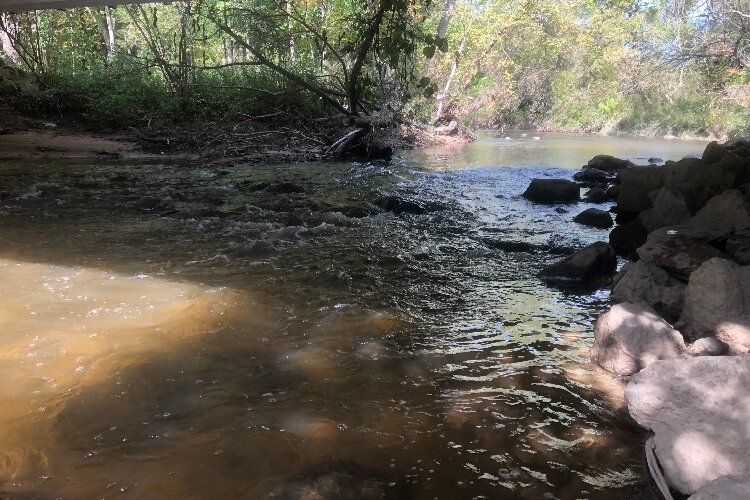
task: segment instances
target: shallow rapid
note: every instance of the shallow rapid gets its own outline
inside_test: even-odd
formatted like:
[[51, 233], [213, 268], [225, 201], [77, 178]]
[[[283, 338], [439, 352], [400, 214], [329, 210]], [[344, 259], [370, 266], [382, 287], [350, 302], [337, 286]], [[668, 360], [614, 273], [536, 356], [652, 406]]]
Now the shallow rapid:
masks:
[[61, 162], [0, 162], [0, 496], [43, 498], [279, 498], [306, 481], [333, 472], [367, 487], [408, 498], [627, 498], [645, 494], [641, 431], [630, 424], [610, 389], [612, 381], [594, 369], [587, 358], [593, 322], [609, 303], [607, 292], [554, 289], [534, 277], [543, 266], [581, 246], [607, 237], [607, 231], [577, 225], [571, 218], [591, 204], [558, 207], [533, 205], [520, 196], [532, 177], [569, 177], [590, 157], [606, 152], [644, 163], [650, 157], [673, 159], [702, 151], [704, 143], [548, 135], [537, 141], [517, 135], [511, 140], [487, 138], [461, 148], [439, 148], [407, 153], [390, 164], [332, 163], [224, 167], [187, 165]]

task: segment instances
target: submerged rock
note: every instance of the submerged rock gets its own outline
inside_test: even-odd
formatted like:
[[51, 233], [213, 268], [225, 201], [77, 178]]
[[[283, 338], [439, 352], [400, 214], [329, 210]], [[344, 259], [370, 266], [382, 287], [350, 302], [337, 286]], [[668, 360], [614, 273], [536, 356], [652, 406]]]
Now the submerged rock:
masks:
[[639, 259], [619, 280], [612, 290], [612, 297], [616, 302], [643, 303], [647, 304], [669, 320], [674, 321], [678, 319], [683, 309], [686, 285], [682, 282], [673, 278], [662, 269]]
[[404, 213], [409, 214], [422, 215], [431, 212], [446, 210], [447, 206], [439, 202], [415, 201], [409, 200], [395, 195], [393, 196], [384, 196], [375, 200], [374, 204], [384, 210], [399, 215]]
[[596, 242], [562, 260], [543, 269], [538, 275], [544, 282], [567, 285], [573, 285], [586, 283], [598, 277], [609, 274], [615, 271], [617, 264], [615, 252], [609, 244], [602, 242]]
[[578, 223], [589, 226], [599, 228], [609, 228], [613, 226], [612, 218], [609, 212], [593, 208], [590, 208], [577, 215], [573, 220]]
[[746, 478], [750, 474], [750, 433], [747, 426], [750, 421], [750, 356], [731, 357], [700, 357], [664, 360], [652, 364], [634, 376], [626, 387], [625, 394], [630, 414], [639, 424], [654, 431], [655, 453], [669, 486], [686, 495], [691, 495], [721, 476], [734, 475]]
[[706, 336], [715, 336], [736, 352], [747, 352], [750, 348], [750, 266], [742, 267], [730, 260], [715, 258], [707, 261], [695, 272], [691, 275], [685, 294], [685, 307], [679, 321], [679, 328], [690, 338], [698, 338]]
[[531, 182], [527, 189], [522, 195], [531, 201], [538, 203], [552, 204], [557, 203], [571, 203], [579, 201], [580, 197], [580, 188], [578, 184], [572, 181], [563, 179], [548, 179], [534, 178]]
[[645, 304], [624, 303], [615, 306], [597, 320], [594, 328], [595, 340], [590, 352], [591, 360], [606, 370], [619, 376], [628, 376], [659, 360], [677, 357], [686, 351], [682, 336]]
[[297, 500], [301, 499], [318, 500], [338, 499], [343, 500], [395, 500], [404, 497], [403, 485], [383, 473], [367, 469], [353, 462], [337, 462], [309, 467], [290, 479], [270, 494], [269, 498], [284, 500]]

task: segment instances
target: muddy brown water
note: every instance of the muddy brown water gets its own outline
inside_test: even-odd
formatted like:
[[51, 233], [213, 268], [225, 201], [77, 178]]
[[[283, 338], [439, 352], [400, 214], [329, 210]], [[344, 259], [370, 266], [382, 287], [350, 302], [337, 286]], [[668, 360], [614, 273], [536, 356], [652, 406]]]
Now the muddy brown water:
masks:
[[176, 164], [138, 164], [59, 161], [0, 162], [0, 496], [14, 498], [265, 498], [318, 488], [311, 477], [328, 477], [336, 487], [360, 481], [359, 491], [412, 498], [629, 498], [643, 494], [642, 435], [624, 416], [612, 380], [592, 368], [586, 357], [595, 317], [607, 306], [607, 292], [559, 290], [542, 285], [535, 272], [570, 249], [607, 237], [606, 231], [581, 227], [570, 221], [587, 203], [566, 207], [569, 214], [530, 204], [519, 196], [533, 176], [569, 176], [596, 153], [675, 159], [702, 151], [703, 143], [547, 135], [538, 141], [516, 135], [511, 141], [487, 137], [467, 147], [410, 152], [390, 164], [327, 163], [223, 168]]

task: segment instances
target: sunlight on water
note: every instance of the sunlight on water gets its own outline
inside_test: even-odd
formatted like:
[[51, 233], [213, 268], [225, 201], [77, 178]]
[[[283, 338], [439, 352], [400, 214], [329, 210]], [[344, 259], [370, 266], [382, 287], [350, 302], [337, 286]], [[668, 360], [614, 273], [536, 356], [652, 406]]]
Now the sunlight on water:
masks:
[[600, 372], [587, 361], [594, 319], [608, 306], [608, 292], [549, 288], [535, 276], [542, 267], [581, 246], [607, 238], [607, 231], [582, 227], [571, 219], [590, 203], [558, 207], [534, 205], [520, 196], [532, 177], [571, 177], [572, 168], [597, 153], [638, 150], [636, 156], [684, 154], [703, 149], [691, 143], [641, 140], [547, 137], [525, 146], [518, 141], [482, 141], [463, 148], [419, 151], [389, 164], [332, 163], [236, 166], [108, 164], [0, 163], [0, 498], [295, 498], [341, 486], [355, 498], [576, 498], [631, 498], [645, 489], [641, 437], [623, 412], [622, 384]]
[[163, 356], [196, 336], [211, 334], [239, 300], [239, 294], [227, 290], [159, 280], [144, 275], [126, 276], [87, 268], [28, 263], [6, 259], [0, 260], [0, 407], [0, 477], [11, 478], [42, 470], [49, 464], [49, 454], [58, 453], [52, 429], [69, 401], [90, 388], [115, 382], [119, 373], [154, 356]]

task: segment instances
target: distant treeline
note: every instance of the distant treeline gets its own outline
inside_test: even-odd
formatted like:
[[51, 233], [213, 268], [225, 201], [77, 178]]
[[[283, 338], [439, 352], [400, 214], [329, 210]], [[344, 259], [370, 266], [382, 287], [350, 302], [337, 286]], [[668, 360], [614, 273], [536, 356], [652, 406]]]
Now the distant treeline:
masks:
[[335, 116], [375, 117], [386, 122], [402, 119], [441, 126], [455, 120], [467, 126], [687, 135], [724, 135], [750, 132], [750, 0], [290, 0], [196, 0], [179, 2], [0, 14], [0, 57], [34, 77], [39, 86], [19, 92], [11, 100], [28, 111], [83, 117], [93, 123], [118, 127], [201, 118], [239, 123], [248, 116], [281, 111], [307, 119]]

